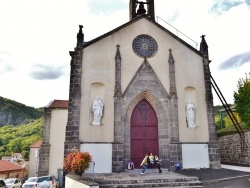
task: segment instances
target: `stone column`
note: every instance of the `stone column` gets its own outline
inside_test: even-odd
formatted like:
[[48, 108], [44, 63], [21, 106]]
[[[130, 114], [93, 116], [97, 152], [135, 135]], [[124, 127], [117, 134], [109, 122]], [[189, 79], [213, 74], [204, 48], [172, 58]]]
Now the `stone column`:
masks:
[[40, 150], [39, 159], [38, 176], [42, 176], [50, 174], [49, 173], [49, 165], [50, 147], [50, 143], [49, 145], [50, 138], [50, 134], [51, 116], [51, 109], [47, 108], [44, 108], [44, 116], [45, 118], [43, 128], [43, 135], [42, 144]]
[[203, 54], [203, 62], [204, 74], [206, 95], [207, 115], [208, 122], [209, 136], [209, 140], [208, 147], [210, 163], [210, 167], [216, 169], [221, 167], [220, 160], [220, 151], [218, 141], [217, 142], [216, 128], [214, 120], [214, 110], [212, 90], [210, 74], [210, 69], [209, 64], [210, 62], [208, 52], [208, 46], [205, 40], [205, 35], [200, 36], [202, 39], [200, 45], [200, 50]]
[[170, 91], [169, 93], [171, 98], [170, 99], [170, 123], [171, 127], [170, 140], [170, 170], [174, 170], [176, 161], [177, 162], [182, 163], [182, 154], [181, 145], [179, 142], [179, 132], [178, 113], [178, 101], [176, 88], [175, 73], [175, 62], [172, 54], [172, 50], [170, 48], [169, 51], [169, 61], [168, 59], [169, 67], [169, 73], [170, 87]]
[[79, 31], [77, 35], [77, 45], [74, 51], [70, 51], [71, 61], [70, 65], [71, 65], [70, 79], [69, 94], [69, 95], [68, 118], [66, 127], [64, 151], [65, 155], [69, 150], [74, 149], [79, 150], [80, 148], [79, 134], [80, 116], [81, 94], [81, 84], [82, 64], [84, 35], [82, 31], [83, 26], [79, 25]]
[[122, 112], [121, 108], [122, 103], [121, 102], [122, 98], [121, 83], [121, 57], [119, 48], [120, 48], [119, 44], [115, 47], [117, 47], [115, 59], [115, 82], [114, 101], [114, 142], [112, 148], [112, 171], [115, 172], [119, 172], [124, 171], [123, 167], [124, 149], [123, 139], [122, 132], [122, 124], [121, 119]]

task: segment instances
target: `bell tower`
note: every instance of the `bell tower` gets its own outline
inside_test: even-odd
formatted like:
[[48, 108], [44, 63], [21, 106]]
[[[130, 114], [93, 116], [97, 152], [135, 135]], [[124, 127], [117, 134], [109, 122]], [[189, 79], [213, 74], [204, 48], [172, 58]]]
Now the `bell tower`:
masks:
[[130, 0], [130, 9], [129, 7], [130, 13], [130, 20], [131, 20], [137, 17], [137, 16], [144, 15], [148, 15], [151, 19], [155, 21], [154, 4], [154, 0], [144, 0], [146, 1], [138, 0]]

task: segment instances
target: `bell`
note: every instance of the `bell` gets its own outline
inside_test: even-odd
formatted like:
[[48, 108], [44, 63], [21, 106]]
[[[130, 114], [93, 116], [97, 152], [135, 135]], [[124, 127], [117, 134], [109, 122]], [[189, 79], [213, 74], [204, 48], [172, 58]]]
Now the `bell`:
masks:
[[139, 7], [137, 11], [137, 14], [142, 15], [140, 14], [145, 14], [146, 12], [146, 8], [145, 10], [143, 2], [139, 2]]

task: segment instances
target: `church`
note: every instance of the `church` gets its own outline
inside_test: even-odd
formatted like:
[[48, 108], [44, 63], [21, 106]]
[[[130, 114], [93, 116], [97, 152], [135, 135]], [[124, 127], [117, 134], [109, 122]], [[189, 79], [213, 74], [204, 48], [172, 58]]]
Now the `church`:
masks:
[[[145, 155], [151, 153], [160, 157], [163, 161], [162, 167], [173, 171], [177, 162], [181, 164], [183, 168], [220, 168], [219, 146], [217, 141], [213, 107], [213, 99], [211, 87], [208, 48], [204, 35], [202, 34], [199, 51], [155, 21], [155, 15], [154, 0], [139, 1], [129, 0], [129, 21], [109, 32], [90, 41], [84, 41], [83, 26], [80, 25], [77, 35], [77, 44], [74, 51], [70, 51], [71, 61], [69, 96], [67, 106], [62, 114], [63, 118], [56, 116], [61, 123], [51, 120], [53, 110], [59, 109], [60, 105], [55, 108], [47, 107], [47, 113], [43, 135], [43, 142], [41, 149], [39, 169], [43, 174], [50, 173], [47, 166], [52, 163], [53, 153], [57, 153], [57, 161], [62, 161], [65, 153], [73, 149], [89, 152], [93, 157], [95, 173], [103, 173], [120, 172], [126, 170], [128, 162], [133, 162], [136, 168], [140, 168], [140, 163]], [[61, 143], [52, 138], [52, 126], [62, 126], [53, 134], [63, 135]], [[57, 169], [62, 169], [62, 163], [58, 164]], [[53, 147], [53, 140], [57, 143], [58, 147]], [[55, 148], [61, 148], [58, 153]]]

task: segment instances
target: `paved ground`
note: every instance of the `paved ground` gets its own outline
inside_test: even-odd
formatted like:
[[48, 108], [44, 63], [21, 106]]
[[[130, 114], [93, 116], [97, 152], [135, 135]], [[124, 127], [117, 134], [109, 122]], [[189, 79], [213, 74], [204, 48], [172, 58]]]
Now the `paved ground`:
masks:
[[[247, 176], [249, 176], [250, 179], [250, 170], [249, 172], [237, 170], [225, 168], [220, 168], [222, 169], [203, 169], [195, 170], [197, 169], [185, 170], [175, 171], [175, 173], [188, 176], [194, 176], [199, 177], [200, 181], [204, 183], [208, 183], [213, 181], [217, 181], [219, 180], [221, 181], [229, 179], [242, 177]], [[248, 168], [250, 168], [249, 166]]]
[[206, 188], [249, 188], [250, 186], [250, 184], [249, 177], [245, 177], [241, 178], [231, 179], [227, 181], [222, 181], [214, 182], [206, 184], [203, 184], [203, 187]]

